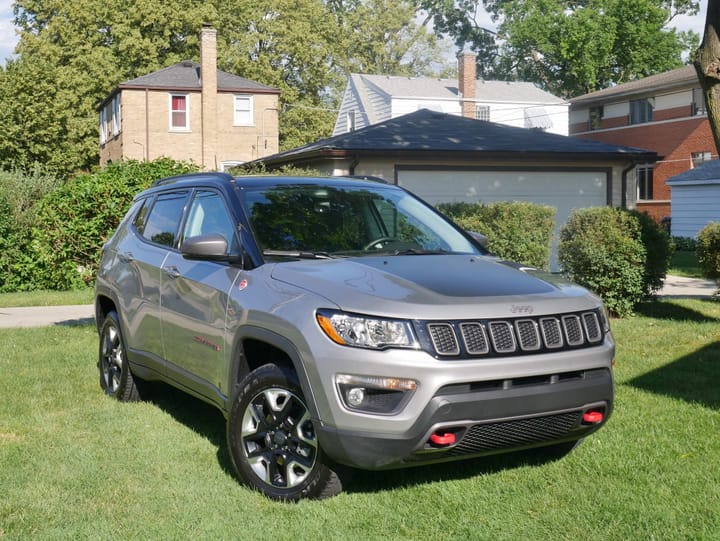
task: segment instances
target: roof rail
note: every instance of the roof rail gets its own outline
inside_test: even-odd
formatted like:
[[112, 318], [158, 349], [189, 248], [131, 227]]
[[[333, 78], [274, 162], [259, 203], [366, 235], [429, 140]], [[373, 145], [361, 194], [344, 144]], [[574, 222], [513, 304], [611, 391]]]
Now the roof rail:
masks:
[[382, 178], [377, 176], [367, 175], [341, 175], [345, 178], [364, 180], [385, 184], [389, 184], [386, 180]]
[[162, 186], [185, 180], [199, 180], [211, 178], [222, 180], [231, 181], [234, 177], [226, 173], [216, 172], [199, 172], [195, 173], [188, 173], [160, 179], [157, 180], [152, 183], [152, 187], [158, 186]]

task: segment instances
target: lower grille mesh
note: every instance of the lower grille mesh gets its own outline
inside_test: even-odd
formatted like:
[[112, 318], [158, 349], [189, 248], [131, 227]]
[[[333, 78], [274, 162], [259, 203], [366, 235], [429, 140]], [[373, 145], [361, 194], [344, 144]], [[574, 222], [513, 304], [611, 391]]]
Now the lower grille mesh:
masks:
[[455, 448], [447, 452], [451, 456], [471, 454], [498, 449], [518, 447], [561, 438], [580, 423], [580, 412], [570, 412], [549, 416], [486, 424], [475, 425], [469, 428], [465, 435]]

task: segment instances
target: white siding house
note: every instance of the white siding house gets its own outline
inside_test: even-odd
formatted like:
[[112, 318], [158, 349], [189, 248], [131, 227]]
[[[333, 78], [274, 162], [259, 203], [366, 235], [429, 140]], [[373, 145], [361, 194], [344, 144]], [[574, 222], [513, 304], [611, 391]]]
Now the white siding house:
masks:
[[671, 196], [671, 232], [672, 236], [695, 238], [700, 231], [710, 222], [720, 222], [720, 161], [713, 160], [675, 176], [668, 180], [667, 184], [672, 187]]
[[340, 110], [336, 120], [333, 136], [343, 134], [423, 109], [480, 120], [485, 120], [516, 127], [532, 128], [560, 135], [569, 135], [569, 103], [540, 89], [532, 83], [476, 80], [475, 55], [466, 54], [461, 57], [461, 78], [453, 79], [356, 74], [351, 74], [345, 90]]

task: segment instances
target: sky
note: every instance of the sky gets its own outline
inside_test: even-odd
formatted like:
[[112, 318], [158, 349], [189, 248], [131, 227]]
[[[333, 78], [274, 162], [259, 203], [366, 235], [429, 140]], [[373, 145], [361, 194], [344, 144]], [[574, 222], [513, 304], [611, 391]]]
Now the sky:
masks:
[[[17, 37], [13, 23], [12, 0], [0, 0], [0, 64], [4, 65], [5, 59], [11, 56], [17, 41]], [[674, 26], [680, 30], [693, 30], [702, 36], [705, 17], [705, 13], [707, 0], [700, 0], [701, 7], [699, 14], [693, 17], [678, 17], [674, 22]]]

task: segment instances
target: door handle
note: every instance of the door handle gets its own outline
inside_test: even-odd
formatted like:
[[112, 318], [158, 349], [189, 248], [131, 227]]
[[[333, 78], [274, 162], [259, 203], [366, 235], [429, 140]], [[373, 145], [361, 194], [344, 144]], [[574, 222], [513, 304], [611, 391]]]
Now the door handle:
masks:
[[174, 266], [166, 266], [168, 267], [163, 267], [163, 270], [169, 278], [174, 279], [180, 277], [181, 275], [180, 271]]

